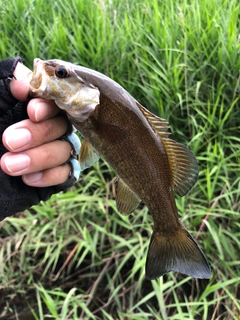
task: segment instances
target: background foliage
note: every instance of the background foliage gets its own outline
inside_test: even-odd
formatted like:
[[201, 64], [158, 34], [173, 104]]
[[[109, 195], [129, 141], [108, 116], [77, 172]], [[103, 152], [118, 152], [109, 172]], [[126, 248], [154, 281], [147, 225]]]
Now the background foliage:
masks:
[[213, 319], [240, 319], [240, 224], [239, 220], [240, 202], [240, 25], [240, 4], [238, 0], [121, 0], [57, 0], [47, 2], [43, 0], [0, 0], [0, 58], [20, 55], [27, 66], [31, 67], [35, 56], [43, 59], [58, 58], [86, 66], [104, 73], [115, 79], [146, 107], [170, 122], [173, 139], [188, 145], [196, 155], [199, 162], [200, 172], [197, 184], [185, 198], [176, 198], [180, 216], [185, 225], [198, 240], [212, 266], [212, 277], [209, 281], [192, 279], [173, 273], [151, 282], [144, 279], [144, 265], [152, 227], [151, 218], [144, 205], [129, 217], [122, 216], [117, 212], [114, 198], [113, 173], [106, 163], [101, 161], [90, 170], [83, 173], [78, 184], [66, 193], [54, 195], [49, 201], [2, 222], [0, 233], [0, 319]]

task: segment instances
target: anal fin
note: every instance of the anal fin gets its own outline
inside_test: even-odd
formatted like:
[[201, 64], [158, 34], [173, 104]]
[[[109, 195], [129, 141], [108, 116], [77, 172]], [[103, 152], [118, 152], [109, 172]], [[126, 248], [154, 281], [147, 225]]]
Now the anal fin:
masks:
[[116, 181], [116, 202], [118, 211], [122, 214], [127, 215], [131, 214], [137, 207], [139, 205], [140, 201], [140, 200], [135, 194], [121, 179], [117, 178]]

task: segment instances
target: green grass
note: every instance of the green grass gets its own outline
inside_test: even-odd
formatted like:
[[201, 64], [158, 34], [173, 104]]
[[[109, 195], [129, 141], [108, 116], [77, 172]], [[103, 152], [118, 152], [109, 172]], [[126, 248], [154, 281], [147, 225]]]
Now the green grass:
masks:
[[176, 197], [179, 214], [184, 224], [198, 240], [211, 265], [212, 277], [209, 281], [192, 279], [173, 273], [151, 282], [144, 279], [144, 267], [152, 226], [151, 217], [143, 206], [130, 217], [121, 216], [117, 211], [114, 196], [114, 174], [108, 166], [101, 161], [90, 170], [83, 173], [78, 184], [68, 192], [54, 195], [49, 201], [19, 215], [7, 219], [1, 223], [0, 256], [0, 319], [80, 319], [181, 319], [191, 320], [240, 319], [240, 145], [240, 4], [238, 0], [130, 0], [59, 0], [47, 2], [43, 0], [13, 0], [0, 2], [0, 58], [19, 55], [23, 58], [25, 64], [31, 68], [35, 56], [43, 59], [58, 58], [86, 66], [107, 74], [122, 85], [147, 108], [169, 121], [172, 133], [172, 138], [189, 146], [197, 156], [200, 168], [199, 180], [192, 191], [184, 198]]

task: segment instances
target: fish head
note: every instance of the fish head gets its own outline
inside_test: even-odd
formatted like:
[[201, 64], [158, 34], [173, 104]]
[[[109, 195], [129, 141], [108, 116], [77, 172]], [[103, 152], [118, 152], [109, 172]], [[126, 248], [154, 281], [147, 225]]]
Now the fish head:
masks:
[[50, 100], [54, 100], [58, 107], [64, 110], [75, 119], [81, 122], [87, 119], [91, 113], [99, 103], [100, 97], [100, 93], [98, 88], [83, 79], [75, 72], [73, 64], [59, 60], [49, 60], [45, 61], [37, 58], [34, 61], [34, 68], [32, 78], [30, 82], [30, 96]]

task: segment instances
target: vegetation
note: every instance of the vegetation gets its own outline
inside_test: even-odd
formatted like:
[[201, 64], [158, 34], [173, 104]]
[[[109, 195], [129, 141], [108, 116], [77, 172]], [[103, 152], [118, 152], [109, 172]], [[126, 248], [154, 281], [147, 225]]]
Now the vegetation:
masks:
[[169, 121], [173, 139], [189, 146], [196, 155], [199, 162], [200, 172], [198, 182], [189, 194], [182, 198], [176, 197], [179, 214], [185, 225], [198, 242], [211, 264], [212, 276], [210, 280], [196, 280], [174, 273], [170, 273], [157, 280], [147, 281], [144, 277], [145, 260], [152, 228], [152, 219], [143, 205], [130, 218], [117, 213], [114, 197], [114, 174], [107, 164], [101, 161], [92, 168], [82, 173], [80, 180], [69, 192], [54, 195], [49, 201], [2, 222], [0, 232], [0, 319], [164, 319], [179, 320], [240, 319], [240, 107], [240, 2], [236, 0], [75, 0], [57, 0], [53, 1], [35, 0], [1, 0], [0, 13], [1, 38], [0, 45], [1, 58], [20, 55], [27, 66], [31, 67], [35, 56], [44, 59], [57, 58], [83, 65], [107, 74], [121, 84], [144, 106]]

